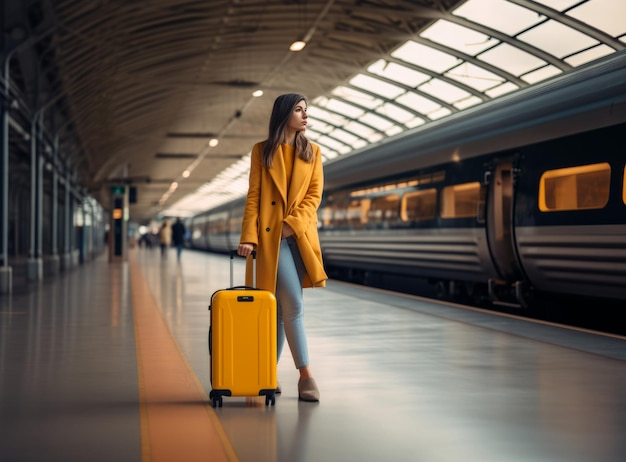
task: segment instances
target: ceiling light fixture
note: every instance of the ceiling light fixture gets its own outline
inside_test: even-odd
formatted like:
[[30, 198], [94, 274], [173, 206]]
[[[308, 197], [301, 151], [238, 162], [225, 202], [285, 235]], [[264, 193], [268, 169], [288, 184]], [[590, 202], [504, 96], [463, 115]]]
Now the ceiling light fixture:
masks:
[[256, 98], [257, 97], [259, 97], [263, 95], [263, 91], [261, 90], [257, 90], [252, 93], [252, 96]]
[[[310, 28], [305, 35], [301, 37], [290, 45], [289, 50], [294, 52], [298, 52], [305, 48], [307, 44], [312, 38], [316, 32], [319, 25], [322, 20], [326, 15], [336, 0], [328, 0], [326, 4]], [[306, 20], [306, 16], [304, 19]]]
[[296, 52], [300, 51], [305, 48], [305, 47], [307, 43], [303, 40], [296, 40], [290, 45], [289, 50], [292, 51]]
[[214, 138], [210, 140], [208, 144], [209, 144], [210, 147], [214, 147], [218, 145], [219, 144], [219, 140], [216, 138]]

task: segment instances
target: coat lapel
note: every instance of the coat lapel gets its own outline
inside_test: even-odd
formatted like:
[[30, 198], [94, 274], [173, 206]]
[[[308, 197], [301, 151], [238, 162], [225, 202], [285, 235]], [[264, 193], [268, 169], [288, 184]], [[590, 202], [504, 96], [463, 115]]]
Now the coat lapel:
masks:
[[286, 210], [290, 210], [296, 203], [300, 201], [303, 196], [303, 189], [309, 184], [309, 180], [314, 163], [308, 163], [298, 157], [294, 158], [294, 165], [292, 173], [289, 191], [286, 190], [286, 174], [282, 146], [281, 144], [277, 149], [273, 162], [272, 168], [268, 169], [272, 180], [283, 201], [286, 206]]
[[294, 160], [294, 166], [291, 179], [289, 191], [287, 197], [288, 201], [287, 206], [287, 210], [291, 210], [295, 205], [301, 201], [305, 193], [304, 188], [308, 186], [312, 168], [313, 168], [313, 162], [309, 163], [297, 157]]
[[282, 147], [283, 146], [279, 145], [273, 159], [272, 167], [268, 169], [269, 172], [275, 187], [278, 191], [281, 196], [283, 203], [287, 204], [286, 177], [285, 166], [283, 156]]

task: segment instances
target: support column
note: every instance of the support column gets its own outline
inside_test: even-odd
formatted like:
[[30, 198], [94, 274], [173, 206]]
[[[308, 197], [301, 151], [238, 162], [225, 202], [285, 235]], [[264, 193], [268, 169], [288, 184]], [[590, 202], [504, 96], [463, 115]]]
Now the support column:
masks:
[[42, 214], [43, 164], [43, 156], [39, 156], [39, 140], [40, 126], [39, 119], [42, 113], [38, 111], [32, 122], [31, 129], [31, 195], [30, 238], [29, 257], [27, 263], [27, 278], [31, 281], [41, 281], [43, 278], [43, 261], [41, 253], [42, 241], [41, 237], [42, 233]]
[[3, 56], [3, 78], [2, 82], [3, 88], [2, 98], [0, 101], [1, 123], [0, 132], [1, 139], [0, 160], [0, 268], [0, 294], [7, 294], [12, 292], [12, 269], [9, 265], [8, 258], [8, 232], [9, 224], [8, 219], [9, 197], [9, 120], [10, 98], [8, 81], [9, 77], [9, 66], [10, 58], [12, 53]]
[[8, 219], [9, 195], [9, 156], [8, 147], [9, 143], [8, 139], [9, 135], [8, 127], [9, 105], [9, 100], [8, 87], [5, 82], [5, 87], [0, 107], [2, 124], [1, 131], [1, 139], [2, 143], [0, 165], [0, 271], [0, 294], [7, 294], [12, 292], [12, 269], [8, 263], [8, 230], [9, 226]]
[[73, 232], [71, 195], [70, 191], [71, 187], [70, 170], [69, 163], [66, 159], [65, 166], [65, 191], [64, 195], [65, 211], [63, 219], [64, 224], [63, 229], [64, 252], [61, 259], [61, 268], [64, 270], [69, 270], [72, 266], [72, 256], [70, 236]]
[[127, 225], [129, 213], [128, 188], [125, 184], [111, 187], [111, 200], [112, 208], [110, 218], [110, 229], [108, 238], [109, 256], [109, 262], [127, 261], [128, 255], [128, 241], [127, 237], [128, 231]]
[[49, 268], [52, 275], [58, 274], [60, 267], [60, 260], [58, 252], [58, 181], [58, 134], [54, 141], [52, 156], [52, 184], [51, 215], [50, 219], [51, 225], [51, 252], [49, 257]]

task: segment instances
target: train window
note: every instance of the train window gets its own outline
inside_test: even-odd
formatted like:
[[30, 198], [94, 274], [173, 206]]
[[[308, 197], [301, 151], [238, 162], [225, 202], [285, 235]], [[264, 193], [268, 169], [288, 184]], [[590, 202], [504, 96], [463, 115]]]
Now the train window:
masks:
[[331, 205], [327, 205], [318, 209], [318, 221], [321, 225], [326, 226], [330, 226], [332, 218], [332, 215], [333, 209]]
[[589, 165], [552, 170], [543, 173], [540, 180], [539, 191], [539, 209], [544, 212], [571, 210], [598, 209], [603, 207], [608, 203], [610, 187], [610, 166], [607, 162]]
[[361, 199], [357, 199], [351, 200], [348, 206], [347, 211], [347, 221], [352, 229], [357, 229], [362, 228], [365, 223], [367, 223], [368, 212], [370, 207], [370, 199], [365, 198]]
[[226, 226], [227, 226], [226, 217], [227, 219], [226, 213], [218, 213], [220, 214], [210, 216], [208, 225], [209, 233], [213, 235], [225, 233], [227, 231]]
[[243, 218], [242, 216], [234, 216], [229, 219], [228, 224], [228, 230], [231, 232], [237, 232], [241, 230], [241, 229]]
[[480, 182], [472, 182], [470, 183], [460, 184], [446, 187], [442, 190], [441, 199], [441, 205], [440, 214], [442, 218], [456, 218], [473, 217], [477, 216], [480, 196]]
[[370, 201], [369, 209], [367, 215], [369, 222], [378, 223], [386, 223], [398, 220], [398, 210], [399, 196], [396, 194], [389, 195], [372, 198]]
[[402, 199], [401, 210], [401, 216], [403, 221], [416, 221], [434, 219], [436, 212], [436, 189], [433, 188], [423, 190], [410, 192], [404, 195]]
[[347, 224], [347, 209], [345, 203], [341, 203], [339, 204], [333, 204], [329, 209], [330, 221], [334, 226], [339, 227]]

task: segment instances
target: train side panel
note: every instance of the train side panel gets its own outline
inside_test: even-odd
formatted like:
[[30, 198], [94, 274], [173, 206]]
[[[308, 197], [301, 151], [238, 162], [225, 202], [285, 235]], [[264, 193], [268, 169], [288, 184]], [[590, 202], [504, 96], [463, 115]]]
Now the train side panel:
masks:
[[325, 263], [331, 267], [357, 268], [362, 270], [402, 275], [427, 279], [436, 279], [483, 282], [495, 276], [495, 271], [488, 251], [484, 229], [476, 228], [403, 229], [382, 232], [372, 231], [350, 232], [322, 232], [321, 237]]
[[190, 244], [192, 248], [199, 249], [208, 249], [208, 243], [207, 241], [208, 235], [206, 227], [208, 220], [208, 213], [204, 213], [193, 217], [190, 221]]
[[406, 276], [434, 281], [462, 281], [482, 283], [498, 277], [490, 252], [484, 221], [484, 187], [482, 183], [487, 158], [476, 158], [441, 165], [437, 168], [402, 174], [397, 177], [354, 186], [328, 194], [320, 211], [320, 237], [326, 265], [330, 268], [341, 268]]
[[520, 227], [517, 231], [518, 248], [528, 279], [537, 290], [567, 294], [576, 294], [595, 297], [626, 299], [626, 225], [589, 225], [569, 226]]
[[593, 131], [528, 147], [524, 151], [519, 178], [515, 217], [517, 250], [526, 275], [532, 286], [541, 291], [606, 298], [626, 299], [626, 214], [624, 172], [626, 158], [623, 148], [626, 137], [626, 124]]

